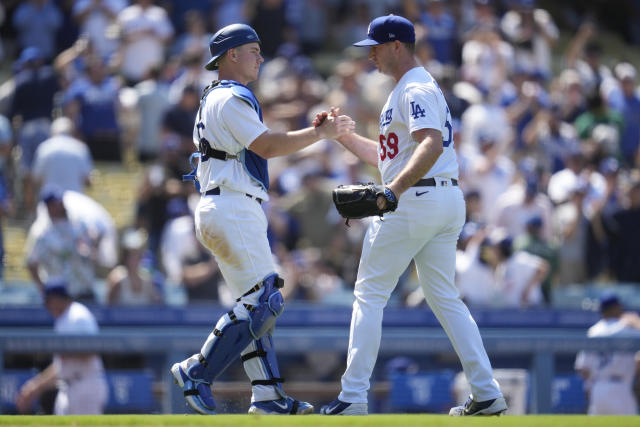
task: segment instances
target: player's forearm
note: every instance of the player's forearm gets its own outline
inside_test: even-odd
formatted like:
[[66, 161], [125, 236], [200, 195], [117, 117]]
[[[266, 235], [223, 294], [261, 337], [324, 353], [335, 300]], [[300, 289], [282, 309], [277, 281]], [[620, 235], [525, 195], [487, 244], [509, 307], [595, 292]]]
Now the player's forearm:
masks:
[[35, 377], [30, 380], [30, 387], [33, 387], [36, 394], [38, 395], [54, 386], [58, 377], [57, 370], [54, 364], [50, 364], [47, 368]]
[[438, 134], [428, 134], [425, 138], [418, 146], [403, 170], [398, 174], [388, 186], [394, 193], [398, 197], [409, 188], [411, 187], [427, 173], [433, 166], [443, 151], [441, 136], [438, 132]]
[[354, 133], [340, 138], [338, 140], [344, 147], [366, 163], [377, 168], [378, 160], [378, 144], [374, 141]]
[[310, 127], [301, 130], [285, 132], [276, 132], [268, 130], [256, 139], [249, 148], [262, 157], [266, 159], [281, 156], [292, 154], [312, 144], [321, 138], [315, 128]]

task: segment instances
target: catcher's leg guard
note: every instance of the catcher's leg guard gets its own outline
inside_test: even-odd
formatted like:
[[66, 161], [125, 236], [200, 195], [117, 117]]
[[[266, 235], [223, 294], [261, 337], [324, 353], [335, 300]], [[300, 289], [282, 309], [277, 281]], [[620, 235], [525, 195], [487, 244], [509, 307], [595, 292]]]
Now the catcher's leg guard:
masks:
[[281, 314], [284, 308], [284, 302], [278, 288], [282, 287], [283, 281], [275, 273], [264, 279], [262, 283], [253, 288], [239, 299], [234, 309], [220, 318], [214, 329], [205, 342], [200, 353], [191, 357], [180, 363], [173, 364], [171, 371], [178, 384], [183, 388], [186, 400], [193, 409], [202, 414], [212, 414], [215, 409], [215, 404], [210, 389], [210, 385], [250, 343], [261, 337], [274, 327], [276, 318]]
[[271, 334], [267, 333], [258, 340], [253, 340], [241, 355], [244, 368], [251, 381], [252, 389], [252, 401], [273, 400], [286, 397], [281, 384], [284, 380], [280, 377], [278, 364]]

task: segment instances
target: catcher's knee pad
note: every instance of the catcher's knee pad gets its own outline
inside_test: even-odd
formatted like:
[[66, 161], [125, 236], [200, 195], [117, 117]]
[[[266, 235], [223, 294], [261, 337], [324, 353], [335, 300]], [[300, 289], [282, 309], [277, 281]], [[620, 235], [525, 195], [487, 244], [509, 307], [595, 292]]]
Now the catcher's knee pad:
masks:
[[286, 397], [281, 384], [284, 380], [280, 376], [278, 364], [271, 334], [267, 333], [257, 340], [252, 341], [246, 349], [242, 353], [241, 357], [244, 368], [251, 381], [251, 386], [273, 386], [280, 397]]
[[276, 318], [281, 314], [284, 308], [283, 298], [278, 288], [282, 286], [282, 280], [275, 273], [266, 278], [254, 292], [260, 292], [257, 304], [254, 306], [244, 303], [242, 296], [235, 308], [220, 318], [214, 329], [205, 342], [200, 353], [200, 363], [190, 367], [188, 374], [191, 378], [201, 380], [210, 383], [218, 377], [243, 350], [254, 340], [259, 339], [274, 327]]
[[268, 332], [274, 328], [276, 319], [282, 314], [284, 307], [284, 299], [279, 289], [283, 286], [283, 280], [275, 274], [266, 277], [262, 283], [261, 293], [258, 299], [258, 303], [253, 307], [246, 307], [249, 311], [250, 329], [252, 336], [257, 340]]

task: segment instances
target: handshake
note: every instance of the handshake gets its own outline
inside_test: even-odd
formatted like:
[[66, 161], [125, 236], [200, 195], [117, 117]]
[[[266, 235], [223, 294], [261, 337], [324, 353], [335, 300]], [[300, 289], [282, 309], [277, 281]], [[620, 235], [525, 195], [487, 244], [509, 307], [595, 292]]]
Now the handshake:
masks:
[[338, 139], [354, 132], [355, 128], [355, 123], [349, 116], [343, 115], [339, 115], [339, 108], [331, 107], [330, 112], [324, 111], [318, 113], [313, 121], [313, 126], [316, 130], [321, 138], [330, 139]]

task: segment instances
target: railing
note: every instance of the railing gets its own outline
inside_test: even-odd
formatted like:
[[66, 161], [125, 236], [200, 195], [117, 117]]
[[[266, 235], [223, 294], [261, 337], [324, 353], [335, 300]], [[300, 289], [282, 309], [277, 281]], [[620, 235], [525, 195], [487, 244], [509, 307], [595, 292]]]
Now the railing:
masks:
[[[198, 350], [211, 329], [201, 324], [205, 317], [211, 325], [224, 309], [208, 307], [199, 315], [194, 308], [189, 319], [181, 319], [193, 326], [171, 326], [157, 310], [152, 318], [130, 314], [128, 324], [136, 324], [135, 317], [143, 324], [156, 323], [157, 326], [137, 326], [133, 328], [119, 325], [128, 316], [113, 317], [114, 322], [102, 322], [101, 334], [94, 336], [78, 336], [54, 335], [49, 326], [40, 324], [47, 319], [24, 314], [19, 318], [5, 311], [0, 317], [0, 349], [0, 382], [4, 363], [4, 354], [11, 353], [95, 352], [105, 354], [129, 353], [158, 354], [164, 357], [164, 395], [162, 405], [163, 412], [180, 412], [185, 405], [181, 391], [173, 385], [168, 367], [173, 363]], [[609, 351], [613, 348], [624, 351], [640, 351], [640, 338], [612, 338], [586, 339], [586, 328], [598, 315], [588, 312], [552, 312], [543, 310], [534, 312], [473, 313], [479, 322], [485, 346], [490, 356], [505, 355], [523, 358], [531, 374], [532, 395], [529, 410], [533, 413], [547, 413], [551, 411], [552, 382], [555, 372], [555, 360], [557, 355], [573, 355], [582, 350]], [[344, 308], [325, 308], [295, 307], [290, 309], [288, 315], [283, 315], [273, 335], [279, 354], [297, 355], [316, 350], [345, 353], [348, 345], [348, 332], [349, 310]], [[452, 353], [453, 349], [447, 337], [428, 310], [389, 310], [385, 314], [385, 321], [380, 352], [382, 356], [403, 355], [415, 356], [439, 353]], [[115, 312], [105, 312], [98, 315], [104, 320]], [[176, 317], [168, 316], [173, 325], [179, 324]]]

